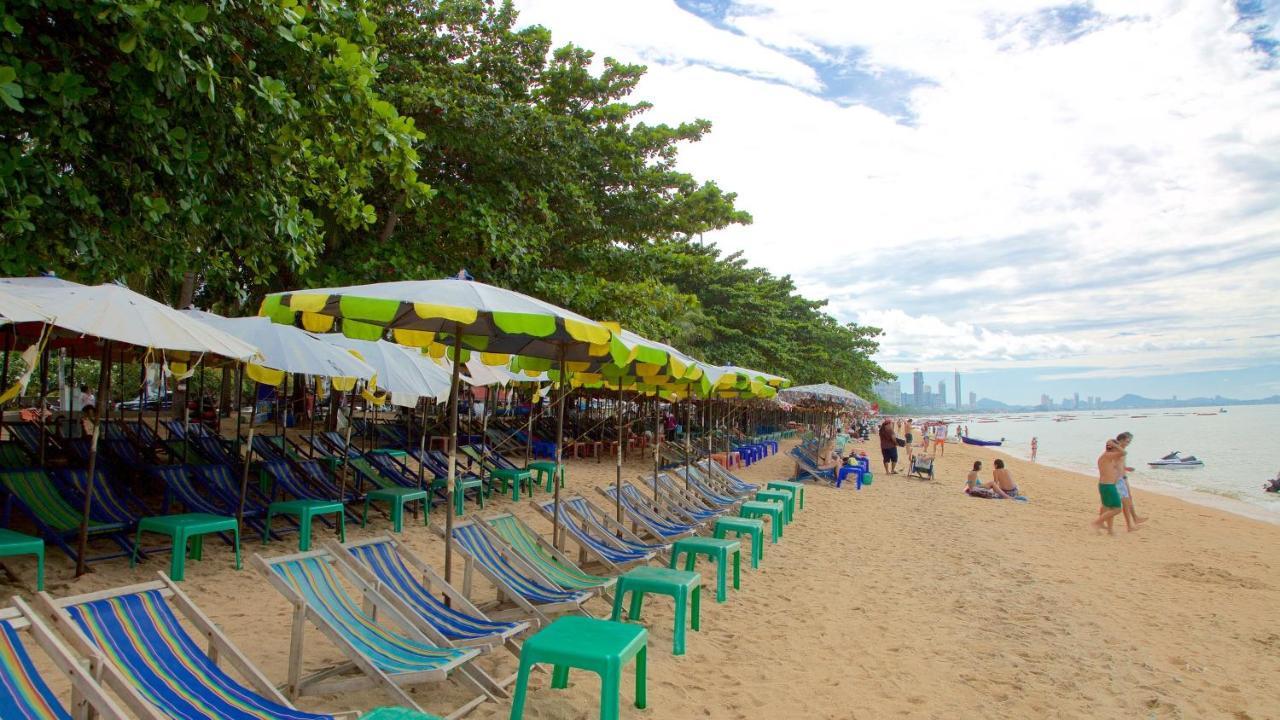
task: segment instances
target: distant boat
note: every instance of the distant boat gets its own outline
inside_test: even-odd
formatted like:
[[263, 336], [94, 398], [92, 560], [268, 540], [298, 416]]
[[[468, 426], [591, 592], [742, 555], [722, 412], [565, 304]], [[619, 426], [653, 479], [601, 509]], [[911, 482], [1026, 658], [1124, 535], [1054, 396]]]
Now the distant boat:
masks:
[[996, 441], [982, 440], [966, 436], [962, 436], [961, 439], [963, 443], [978, 446], [1002, 446], [1003, 439]]
[[1200, 416], [1216, 416], [1220, 414], [1219, 412], [1196, 412], [1195, 415]]
[[1156, 461], [1149, 462], [1148, 465], [1154, 468], [1177, 469], [1204, 467], [1204, 462], [1193, 456], [1182, 457], [1179, 451], [1174, 451]]

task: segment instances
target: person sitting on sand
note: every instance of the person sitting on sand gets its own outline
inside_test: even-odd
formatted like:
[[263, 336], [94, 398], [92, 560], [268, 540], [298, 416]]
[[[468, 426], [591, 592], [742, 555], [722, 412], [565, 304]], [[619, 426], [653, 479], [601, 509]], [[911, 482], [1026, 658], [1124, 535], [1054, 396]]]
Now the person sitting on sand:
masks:
[[968, 474], [966, 482], [965, 492], [968, 496], [989, 499], [994, 499], [999, 496], [989, 487], [982, 482], [978, 476], [982, 466], [982, 461], [974, 461], [973, 468]]
[[996, 459], [994, 462], [993, 479], [989, 486], [998, 496], [1005, 499], [1014, 498], [1020, 496], [1021, 494], [1008, 469], [1006, 469], [1003, 459]]

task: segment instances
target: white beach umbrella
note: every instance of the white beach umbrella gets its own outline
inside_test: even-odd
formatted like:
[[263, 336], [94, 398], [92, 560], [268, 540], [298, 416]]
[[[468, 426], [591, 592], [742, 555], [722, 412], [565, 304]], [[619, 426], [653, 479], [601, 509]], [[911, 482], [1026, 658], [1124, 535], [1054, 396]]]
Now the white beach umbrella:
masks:
[[49, 323], [54, 319], [37, 306], [4, 288], [0, 287], [0, 324], [34, 322]]
[[363, 360], [376, 371], [376, 384], [379, 389], [391, 391], [394, 404], [413, 407], [419, 397], [430, 397], [439, 400], [447, 400], [450, 393], [450, 377], [448, 373], [417, 351], [397, 344], [381, 340], [375, 341], [356, 340], [337, 333], [330, 333], [317, 336], [322, 340], [337, 347], [357, 351]]
[[253, 345], [260, 350], [262, 358], [260, 365], [273, 370], [316, 377], [370, 379], [375, 375], [375, 369], [345, 349], [324, 341], [320, 337], [295, 327], [273, 323], [267, 318], [257, 316], [230, 318], [199, 310], [185, 310], [185, 314]]

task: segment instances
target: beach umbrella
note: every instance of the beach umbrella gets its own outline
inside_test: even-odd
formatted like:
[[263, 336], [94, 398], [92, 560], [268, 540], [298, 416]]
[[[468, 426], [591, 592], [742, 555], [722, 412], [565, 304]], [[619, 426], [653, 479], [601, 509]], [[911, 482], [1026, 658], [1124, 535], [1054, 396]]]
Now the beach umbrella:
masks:
[[338, 333], [326, 333], [317, 337], [332, 347], [358, 352], [360, 356], [376, 373], [376, 388], [392, 393], [392, 403], [412, 408], [422, 396], [440, 400], [447, 399], [450, 388], [450, 374], [416, 350], [383, 340], [374, 341], [353, 339]]
[[0, 324], [34, 322], [48, 324], [54, 319], [38, 307], [19, 296], [14, 294], [8, 289], [0, 287]]
[[[103, 412], [91, 436], [88, 463], [88, 477], [92, 480], [96, 471], [97, 447], [101, 426], [109, 414], [110, 404], [106, 402], [109, 386], [111, 349], [113, 345], [130, 345], [147, 351], [176, 352], [199, 356], [214, 355], [241, 362], [260, 359], [257, 347], [118, 284], [90, 286], [78, 285], [53, 278], [24, 278], [0, 284], [19, 288], [22, 297], [54, 319], [53, 325], [66, 333], [102, 341], [99, 391]], [[94, 485], [90, 481], [86, 486], [77, 550], [77, 576], [84, 573], [89, 516], [93, 501]]]
[[869, 403], [856, 394], [829, 383], [820, 383], [808, 385], [792, 387], [780, 390], [778, 394], [779, 398], [794, 405], [812, 404], [813, 403], [835, 405], [851, 408], [859, 408], [868, 407]]
[[199, 310], [184, 310], [185, 314], [253, 345], [260, 350], [261, 362], [248, 363], [250, 378], [268, 385], [278, 385], [286, 373], [331, 378], [372, 379], [375, 369], [345, 349], [323, 341], [316, 335], [291, 326], [277, 324], [262, 316], [230, 318]]
[[[563, 462], [563, 436], [565, 371], [609, 352], [610, 329], [576, 313], [513, 291], [461, 278], [380, 283], [339, 288], [292, 291], [267, 295], [260, 312], [278, 322], [292, 324], [297, 316], [308, 331], [333, 330], [339, 319], [342, 334], [363, 339], [389, 339], [397, 343], [426, 349], [434, 357], [453, 356], [449, 398], [450, 435], [447, 489], [449, 496], [445, 534], [445, 581], [451, 578], [453, 503], [457, 455], [457, 399], [462, 365], [474, 351], [490, 364], [504, 364], [512, 354], [554, 360], [559, 371], [556, 466]], [[559, 482], [553, 482], [556, 506], [553, 518], [553, 538], [558, 534]]]

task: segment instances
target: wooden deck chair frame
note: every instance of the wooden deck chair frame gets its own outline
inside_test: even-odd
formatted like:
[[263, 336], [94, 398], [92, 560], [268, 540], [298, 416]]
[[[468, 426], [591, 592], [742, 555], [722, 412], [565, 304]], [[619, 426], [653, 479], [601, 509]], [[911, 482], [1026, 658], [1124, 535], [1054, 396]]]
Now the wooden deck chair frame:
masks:
[[[698, 519], [691, 514], [689, 505], [691, 501], [683, 495], [683, 489], [678, 487], [676, 481], [665, 473], [659, 473], [660, 478], [657, 502], [664, 509], [667, 516], [674, 520], [683, 524], [693, 525], [697, 527], [697, 532], [701, 532], [711, 522], [710, 518]], [[724, 511], [715, 511], [705, 507], [698, 507], [698, 509], [710, 512], [715, 512], [717, 516], [723, 515]]]
[[[668, 498], [676, 503], [675, 507], [691, 518], [690, 509], [722, 515], [726, 514], [728, 508], [720, 506], [715, 506], [690, 485], [689, 489], [684, 488], [684, 479], [664, 472], [659, 474], [660, 484], [660, 490], [665, 490]], [[707, 522], [705, 520], [695, 522]]]
[[759, 486], [759, 484], [747, 482], [714, 461], [709, 459], [702, 459], [696, 465], [703, 473], [704, 477], [711, 479], [719, 485], [717, 486], [728, 494], [744, 497], [749, 497], [756, 491], [748, 490], [739, 492], [733, 488], [733, 484]]
[[[293, 606], [288, 676], [285, 686], [286, 695], [291, 698], [305, 695], [334, 694], [374, 687], [380, 687], [399, 705], [421, 712], [425, 712], [403, 687], [428, 682], [441, 682], [449, 679], [449, 669], [459, 671], [466, 684], [471, 684], [480, 694], [446, 716], [446, 720], [461, 718], [486, 701], [498, 699], [476, 679], [467, 666], [479, 653], [479, 649], [470, 648], [468, 656], [452, 667], [392, 675], [379, 668], [339, 633], [297, 593], [274, 572], [272, 565], [308, 558], [326, 559], [360, 590], [365, 611], [373, 617], [385, 616], [405, 635], [411, 639], [425, 644], [434, 644], [418, 628], [411, 618], [407, 617], [358, 575], [348, 573], [329, 550], [324, 548], [267, 559], [255, 553], [251, 562]], [[348, 657], [348, 661], [303, 677], [302, 673], [305, 627], [307, 620]], [[338, 677], [354, 669], [361, 674], [353, 676]]]
[[[554, 558], [569, 567], [585, 575], [594, 575], [594, 573], [588, 573], [542, 536], [517, 516], [509, 512], [491, 514], [487, 517], [477, 517], [478, 524], [488, 533], [493, 541], [502, 543], [510, 546], [506, 541], [490, 523], [494, 520], [509, 517], [532, 537], [536, 538], [538, 546], [546, 551]], [[605, 599], [611, 605], [613, 596], [608, 592], [616, 583], [616, 578], [609, 578], [610, 582], [584, 590]], [[560, 587], [555, 581], [544, 573], [539, 573], [554, 587]]]
[[[594, 549], [580, 542], [561, 525], [560, 535], [556, 540], [557, 546], [564, 546], [567, 539], [572, 539], [579, 547], [580, 567], [587, 556], [593, 557], [613, 571], [619, 573], [633, 567], [646, 564], [655, 557], [660, 559], [666, 554], [656, 550], [650, 552], [648, 557], [620, 564], [604, 556]], [[602, 512], [603, 523], [607, 529], [617, 533], [627, 540], [641, 544], [648, 544], [623, 525], [619, 524], [613, 516]], [[547, 521], [553, 521], [554, 510], [545, 505], [553, 501], [534, 501], [533, 506]], [[568, 498], [582, 500], [594, 513], [596, 509], [585, 496], [578, 495]], [[589, 535], [588, 528], [580, 518], [577, 519], [579, 527]], [[610, 544], [610, 539], [600, 538], [601, 544]], [[565, 507], [565, 512], [577, 517], [577, 514]]]
[[[507, 583], [490, 570], [459, 543], [454, 542], [454, 550], [464, 557], [464, 568], [462, 594], [470, 599], [474, 574], [478, 572], [498, 590], [501, 599], [505, 598], [533, 619], [534, 623], [538, 629], [550, 624], [552, 615], [574, 612], [579, 612], [589, 617], [593, 616], [582, 605], [585, 600], [577, 602], [544, 603], [536, 605], [510, 587]], [[497, 538], [494, 546], [506, 561], [522, 572], [541, 581], [551, 587], [558, 587], [501, 540]], [[475, 524], [472, 519], [455, 520], [454, 529]], [[489, 610], [489, 616], [504, 620], [511, 616], [506, 612], [495, 613]], [[432, 530], [443, 538], [443, 529], [432, 525]], [[492, 533], [483, 527], [482, 532], [492, 539]]]
[[[728, 478], [715, 470], [708, 471], [705, 463], [710, 462], [716, 469], [725, 470], [713, 461], [701, 460], [691, 467], [697, 478], [710, 489], [724, 495], [735, 499], [738, 504], [753, 497], [754, 491], [742, 490], [737, 490], [733, 488]], [[734, 477], [737, 482], [746, 484], [738, 478]]]
[[[643, 529], [659, 542], [664, 543], [671, 543], [678, 539], [695, 535], [696, 530], [685, 531], [673, 536], [664, 535], [644, 516], [633, 512], [624, 503], [623, 507], [624, 512], [633, 523]], [[650, 485], [645, 485], [646, 492], [642, 492], [642, 498], [651, 511], [655, 513], [686, 525], [693, 523], [674, 517], [662, 502], [655, 503], [651, 496], [652, 489]], [[608, 495], [608, 490], [603, 487], [596, 487], [597, 492], [607, 501], [614, 502], [613, 498]], [[661, 497], [661, 487], [658, 493]], [[630, 484], [625, 482], [624, 487]], [[613, 490], [613, 485], [608, 487]]]
[[0, 608], [0, 621], [6, 621], [18, 632], [24, 631], [41, 649], [57, 669], [70, 680], [72, 692], [69, 713], [76, 720], [87, 720], [93, 714], [104, 720], [128, 720], [136, 716], [148, 720], [162, 720], [162, 716], [140, 696], [126, 688], [122, 677], [114, 676], [121, 685], [116, 688], [125, 704], [133, 713], [127, 712], [116, 699], [107, 694], [102, 682], [112, 669], [97, 654], [88, 656], [88, 663], [84, 663], [52, 627], [21, 598], [14, 596], [9, 607]]

